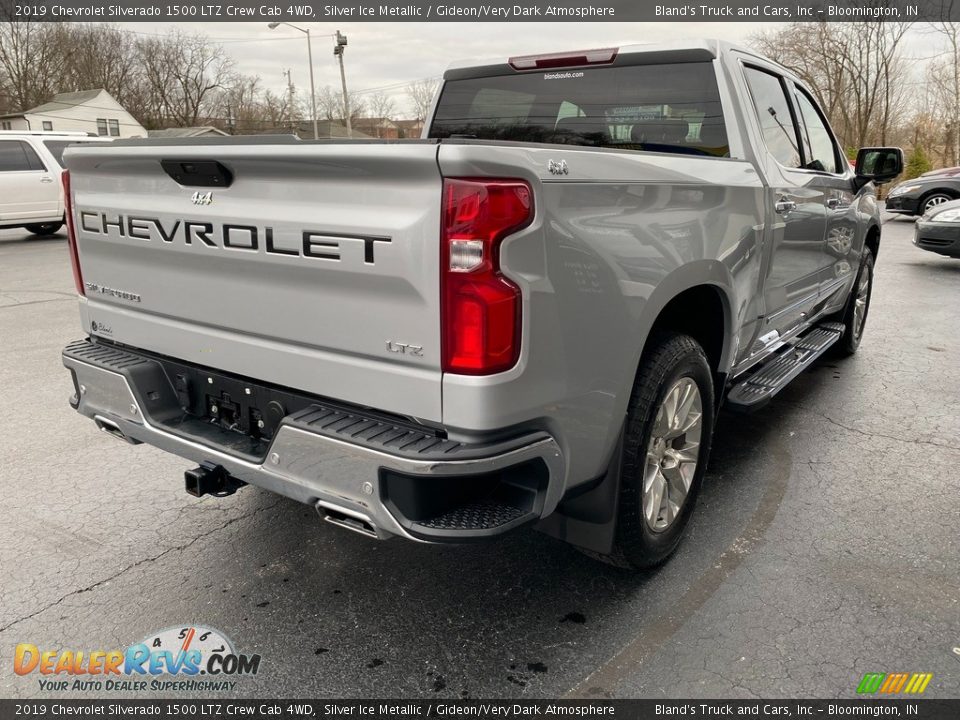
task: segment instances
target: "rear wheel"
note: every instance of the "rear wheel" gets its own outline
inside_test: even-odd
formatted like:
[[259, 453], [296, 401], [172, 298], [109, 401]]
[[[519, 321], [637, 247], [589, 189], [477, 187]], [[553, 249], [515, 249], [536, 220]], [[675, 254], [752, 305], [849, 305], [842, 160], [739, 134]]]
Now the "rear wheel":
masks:
[[63, 222], [52, 222], [50, 223], [29, 224], [24, 226], [28, 231], [39, 236], [45, 236], [54, 234], [63, 226]]
[[834, 345], [836, 355], [843, 356], [853, 355], [857, 350], [862, 338], [868, 314], [872, 292], [874, 261], [873, 253], [868, 246], [864, 248], [857, 277], [840, 320], [844, 326], [843, 336]]
[[694, 507], [708, 460], [713, 430], [714, 389], [710, 367], [701, 346], [691, 336], [670, 333], [656, 336], [642, 360], [629, 405], [624, 440], [617, 527], [613, 552], [606, 559], [616, 564], [639, 569], [651, 568], [665, 561], [676, 549]]

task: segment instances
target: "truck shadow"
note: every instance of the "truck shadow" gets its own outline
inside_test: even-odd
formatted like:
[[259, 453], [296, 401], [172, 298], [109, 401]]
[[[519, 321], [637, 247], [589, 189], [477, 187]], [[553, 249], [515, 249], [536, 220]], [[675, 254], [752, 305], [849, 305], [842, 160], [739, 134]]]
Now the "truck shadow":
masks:
[[[790, 466], [773, 421], [724, 414], [719, 425], [711, 467], [687, 536], [673, 560], [653, 572], [631, 573], [600, 563], [559, 542], [532, 531], [520, 531], [492, 544], [449, 546], [422, 545], [398, 540], [379, 543], [324, 525], [310, 509], [284, 499], [257, 524], [248, 524], [235, 541], [258, 570], [237, 588], [231, 576], [219, 603], [207, 606], [204, 621], [228, 631], [238, 627], [241, 645], [253, 644], [270, 661], [253, 685], [244, 682], [244, 692], [265, 691], [285, 675], [310, 679], [297, 691], [313, 695], [333, 692], [340, 696], [373, 696], [384, 687], [393, 695], [514, 697], [527, 691], [542, 695], [560, 694], [583, 680], [583, 659], [603, 647], [634, 646], [634, 654], [652, 654], [715, 592], [750, 550], [758, 548], [785, 492]], [[279, 657], [277, 636], [291, 640]], [[270, 496], [261, 492], [254, 502], [270, 503]], [[335, 692], [329, 682], [338, 677]]]

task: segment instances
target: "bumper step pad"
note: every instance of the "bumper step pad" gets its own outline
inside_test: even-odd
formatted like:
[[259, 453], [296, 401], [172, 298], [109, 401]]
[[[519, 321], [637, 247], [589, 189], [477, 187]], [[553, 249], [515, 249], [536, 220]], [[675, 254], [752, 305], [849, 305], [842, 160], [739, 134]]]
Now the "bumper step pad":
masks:
[[844, 325], [836, 322], [829, 322], [818, 325], [796, 339], [789, 345], [767, 360], [746, 379], [734, 386], [727, 395], [726, 404], [732, 411], [751, 412], [763, 406], [803, 371], [809, 367], [835, 343], [843, 336]]
[[517, 520], [527, 514], [523, 509], [508, 505], [492, 502], [477, 502], [453, 510], [445, 514], [416, 524], [418, 526], [426, 529], [443, 530], [492, 530]]

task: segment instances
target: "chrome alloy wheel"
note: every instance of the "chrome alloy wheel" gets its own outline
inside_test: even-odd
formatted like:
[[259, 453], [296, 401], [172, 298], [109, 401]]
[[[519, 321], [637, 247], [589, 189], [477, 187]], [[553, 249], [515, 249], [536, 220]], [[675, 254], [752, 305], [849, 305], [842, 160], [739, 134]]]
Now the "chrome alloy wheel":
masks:
[[856, 291], [856, 296], [854, 302], [854, 319], [853, 328], [856, 338], [859, 338], [862, 334], [869, 301], [870, 289], [871, 269], [869, 264], [864, 264]]
[[697, 384], [690, 377], [682, 377], [676, 381], [666, 394], [657, 412], [651, 434], [644, 467], [642, 509], [646, 524], [653, 532], [662, 532], [668, 529], [680, 514], [696, 471], [702, 430], [703, 411], [701, 395]]
[[924, 213], [939, 205], [951, 201], [948, 196], [938, 194], [931, 197], [924, 203], [923, 209]]

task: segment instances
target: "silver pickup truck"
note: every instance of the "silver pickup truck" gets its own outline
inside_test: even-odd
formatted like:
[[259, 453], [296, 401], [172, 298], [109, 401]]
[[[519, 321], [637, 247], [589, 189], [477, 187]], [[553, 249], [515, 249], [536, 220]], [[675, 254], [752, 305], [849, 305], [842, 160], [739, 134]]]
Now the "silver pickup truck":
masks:
[[489, 539], [529, 524], [612, 562], [641, 569], [664, 561], [679, 543], [705, 472], [719, 407], [758, 408], [828, 349], [853, 354], [862, 338], [881, 230], [873, 185], [900, 174], [903, 154], [896, 148], [863, 148], [852, 171], [811, 91], [790, 72], [752, 52], [714, 41], [677, 46], [632, 46], [459, 65], [448, 70], [422, 140], [301, 141], [289, 136], [118, 142], [108, 147], [74, 147], [65, 152], [70, 246], [85, 337], [63, 350], [76, 389], [71, 404], [103, 430], [131, 443], [147, 443], [194, 461], [184, 480], [193, 495], [226, 495], [248, 482], [313, 506], [329, 522], [373, 537], [456, 543]]

